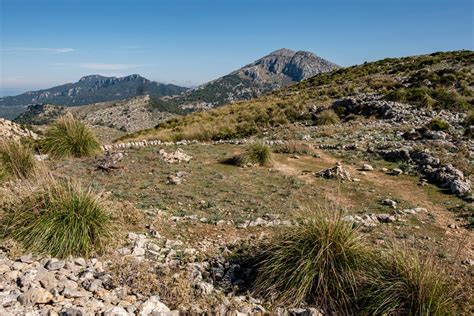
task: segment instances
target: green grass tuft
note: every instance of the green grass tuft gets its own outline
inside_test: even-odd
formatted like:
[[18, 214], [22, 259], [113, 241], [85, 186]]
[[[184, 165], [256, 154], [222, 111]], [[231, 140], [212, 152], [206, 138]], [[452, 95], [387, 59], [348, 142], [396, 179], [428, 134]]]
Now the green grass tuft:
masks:
[[434, 258], [430, 257], [421, 259], [417, 253], [397, 251], [390, 251], [386, 258], [380, 258], [380, 263], [369, 275], [368, 279], [369, 291], [363, 305], [364, 312], [368, 315], [391, 315], [395, 314], [410, 315], [454, 315], [462, 303], [460, 300], [461, 296], [459, 290], [448, 277], [445, 271], [439, 268], [435, 263]]
[[340, 122], [339, 116], [331, 109], [326, 109], [328, 110], [324, 110], [320, 113], [318, 115], [316, 119], [316, 124], [319, 125], [332, 125], [336, 124]]
[[80, 256], [87, 256], [103, 252], [111, 239], [114, 227], [111, 217], [105, 209], [104, 202], [90, 189], [84, 189], [77, 184], [67, 181], [59, 181], [50, 179], [42, 183], [40, 188], [30, 187], [26, 193], [15, 203], [11, 203], [4, 208], [4, 237], [20, 241], [26, 250], [34, 253], [51, 255], [55, 257]]
[[100, 144], [97, 139], [88, 127], [83, 123], [76, 119], [70, 114], [58, 119], [47, 131], [44, 138], [40, 141], [41, 148], [45, 150], [52, 158], [58, 159], [72, 156], [75, 157], [83, 157], [90, 156], [100, 151]]
[[259, 268], [256, 283], [256, 291], [261, 294], [271, 296], [275, 295], [277, 302], [288, 305], [297, 306], [304, 302], [318, 306], [329, 311], [340, 310], [348, 310], [353, 303], [357, 286], [356, 279], [359, 268], [365, 263], [369, 261], [369, 253], [357, 230], [353, 229], [352, 225], [344, 220], [340, 212], [330, 210], [328, 215], [322, 211], [312, 212], [306, 222], [296, 227], [284, 228], [266, 245]]
[[0, 179], [5, 178], [9, 175], [19, 178], [25, 179], [34, 175], [38, 167], [38, 164], [30, 147], [22, 145], [18, 140], [0, 141]]
[[426, 128], [427, 128], [434, 131], [444, 131], [449, 129], [449, 124], [445, 121], [444, 120], [435, 118], [436, 119], [431, 120], [426, 126]]
[[256, 164], [262, 166], [269, 165], [272, 159], [272, 155], [271, 150], [269, 146], [262, 142], [257, 142], [247, 145], [244, 152], [240, 155], [235, 158], [236, 165], [244, 166], [250, 164]]

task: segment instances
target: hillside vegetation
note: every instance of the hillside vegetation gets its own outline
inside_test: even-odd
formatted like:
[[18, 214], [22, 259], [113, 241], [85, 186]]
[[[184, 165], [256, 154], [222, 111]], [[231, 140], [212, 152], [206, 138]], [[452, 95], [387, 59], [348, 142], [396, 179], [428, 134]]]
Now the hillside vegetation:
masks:
[[466, 111], [474, 107], [474, 75], [472, 71], [474, 64], [474, 52], [470, 51], [438, 52], [428, 55], [399, 58], [391, 58], [341, 69], [327, 73], [322, 73], [302, 82], [253, 100], [241, 102], [208, 111], [171, 119], [158, 125], [154, 128], [131, 134], [123, 138], [132, 139], [146, 139], [177, 140], [186, 139], [211, 140], [247, 137], [263, 131], [268, 128], [299, 121], [312, 123], [311, 109], [327, 106], [339, 98], [362, 93], [374, 93], [383, 95], [386, 100], [408, 103], [421, 107], [459, 111]]

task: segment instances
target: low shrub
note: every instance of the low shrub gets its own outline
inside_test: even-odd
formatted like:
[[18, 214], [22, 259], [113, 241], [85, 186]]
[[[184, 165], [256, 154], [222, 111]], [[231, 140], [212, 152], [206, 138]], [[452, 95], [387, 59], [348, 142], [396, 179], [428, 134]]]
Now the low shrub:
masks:
[[38, 168], [38, 164], [36, 160], [30, 147], [22, 145], [19, 141], [11, 140], [7, 141], [0, 141], [0, 178], [3, 178], [9, 175], [19, 178], [28, 178], [34, 175]]
[[256, 142], [246, 146], [245, 151], [240, 155], [234, 158], [234, 162], [238, 165], [243, 166], [250, 164], [256, 164], [262, 166], [271, 164], [272, 155], [271, 157], [271, 150], [269, 146], [262, 142]]
[[88, 256], [104, 251], [113, 234], [113, 222], [100, 197], [90, 189], [84, 189], [79, 185], [66, 180], [61, 181], [50, 178], [42, 180], [35, 184], [30, 184], [21, 197], [15, 202], [9, 204], [4, 207], [4, 219], [2, 220], [4, 237], [11, 238], [21, 243], [26, 250], [34, 253], [51, 255], [55, 257], [78, 256]]
[[327, 109], [318, 114], [316, 118], [316, 124], [319, 125], [332, 125], [336, 124], [340, 122], [339, 116], [331, 109]]
[[41, 148], [47, 152], [52, 158], [58, 159], [72, 156], [75, 157], [84, 157], [93, 155], [100, 150], [100, 144], [90, 129], [83, 123], [72, 116], [72, 114], [68, 114], [56, 120], [46, 132], [44, 138], [40, 141]]
[[436, 119], [431, 120], [426, 126], [426, 128], [427, 128], [434, 131], [444, 131], [449, 129], [449, 124], [445, 121], [444, 120], [435, 118]]

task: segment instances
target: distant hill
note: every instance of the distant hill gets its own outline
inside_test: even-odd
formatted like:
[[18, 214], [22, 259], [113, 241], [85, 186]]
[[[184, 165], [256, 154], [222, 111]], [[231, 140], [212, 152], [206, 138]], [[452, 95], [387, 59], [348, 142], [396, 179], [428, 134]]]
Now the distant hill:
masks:
[[82, 77], [78, 82], [66, 84], [47, 89], [27, 92], [17, 96], [0, 97], [0, 117], [14, 118], [19, 114], [26, 110], [26, 106], [32, 104], [53, 104], [67, 106], [73, 106], [82, 105], [100, 102], [119, 100], [141, 95], [149, 95], [156, 98], [178, 94], [188, 89], [177, 85], [158, 83], [147, 79], [137, 74], [133, 74], [125, 77], [108, 77], [97, 75], [93, 75]]
[[207, 109], [241, 100], [248, 100], [259, 96], [263, 94], [300, 81], [308, 78], [320, 73], [329, 71], [340, 68], [335, 64], [321, 58], [310, 52], [301, 51], [295, 52], [291, 50], [283, 48], [273, 52], [227, 75], [187, 91], [178, 96], [166, 97], [157, 101], [155, 105], [159, 107], [179, 107], [186, 110], [200, 110]]
[[176, 115], [165, 110], [158, 111], [156, 110], [152, 111], [151, 105], [154, 100], [148, 95], [143, 95], [121, 100], [96, 103], [79, 106], [64, 106], [49, 104], [39, 104], [29, 105], [26, 110], [17, 117], [14, 121], [19, 124], [26, 125], [42, 125], [50, 123], [69, 112], [76, 117], [89, 124], [95, 126], [102, 126], [126, 132], [133, 132], [145, 128], [150, 128], [163, 121]]
[[472, 71], [474, 64], [474, 51], [454, 51], [452, 52], [439, 52], [427, 55], [398, 58], [391, 58], [340, 69], [326, 73], [321, 73], [301, 82], [254, 99], [224, 106], [205, 112], [195, 113], [161, 123], [153, 129], [140, 131], [122, 138], [123, 139], [150, 139], [173, 140], [188, 139], [211, 140], [242, 138], [257, 134], [268, 129], [297, 122], [312, 124], [313, 112], [319, 108], [328, 107], [341, 98], [369, 94], [378, 95], [383, 100], [400, 102], [424, 109], [433, 109], [437, 111], [467, 112], [474, 110], [474, 84]]

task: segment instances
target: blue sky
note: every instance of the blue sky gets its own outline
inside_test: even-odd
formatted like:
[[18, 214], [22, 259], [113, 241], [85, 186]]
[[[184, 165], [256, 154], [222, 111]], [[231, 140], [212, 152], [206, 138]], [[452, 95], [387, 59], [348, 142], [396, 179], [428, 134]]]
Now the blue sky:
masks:
[[95, 73], [116, 76], [138, 73], [150, 79], [184, 85], [196, 85], [219, 77], [283, 46], [295, 50], [307, 50], [341, 65], [346, 66], [383, 58], [418, 54], [444, 50], [473, 49], [473, 0], [453, 0], [357, 0], [308, 1], [298, 0], [176, 0], [172, 1], [146, 0], [0, 0], [1, 42], [0, 87], [4, 90], [17, 91], [44, 88], [63, 83], [76, 81], [82, 76]]

